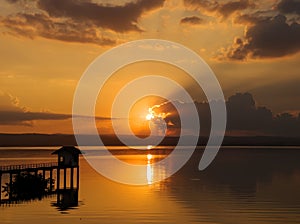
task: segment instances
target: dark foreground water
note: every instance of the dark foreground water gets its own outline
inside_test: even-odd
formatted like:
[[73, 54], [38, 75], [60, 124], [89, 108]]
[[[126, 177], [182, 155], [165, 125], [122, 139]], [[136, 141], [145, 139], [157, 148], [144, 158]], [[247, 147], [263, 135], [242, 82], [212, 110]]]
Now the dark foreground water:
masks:
[[[163, 182], [140, 187], [130, 186], [116, 183], [106, 179], [93, 170], [83, 158], [80, 161], [80, 179], [79, 202], [78, 207], [62, 211], [55, 206], [57, 196], [52, 196], [34, 201], [10, 205], [0, 205], [0, 223], [44, 224], [49, 223], [88, 223], [169, 223], [244, 224], [285, 223], [300, 223], [300, 148], [226, 148], [221, 150], [216, 159], [206, 171], [198, 171], [197, 167], [202, 153], [199, 149], [189, 162], [177, 173]], [[36, 148], [1, 148], [0, 153], [0, 165], [31, 163], [53, 161], [57, 158], [50, 156], [51, 150], [58, 148], [45, 148], [41, 150]], [[147, 160], [147, 155], [124, 153], [120, 150], [117, 155], [124, 160], [138, 163]], [[151, 184], [151, 173], [147, 177]], [[153, 160], [157, 156], [153, 154]]]

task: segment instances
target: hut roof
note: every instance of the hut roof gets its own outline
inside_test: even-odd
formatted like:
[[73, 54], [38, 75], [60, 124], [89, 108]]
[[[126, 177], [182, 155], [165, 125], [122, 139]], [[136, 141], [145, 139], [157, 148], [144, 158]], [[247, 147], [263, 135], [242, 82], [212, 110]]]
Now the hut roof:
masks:
[[72, 154], [82, 154], [80, 150], [77, 148], [73, 146], [64, 146], [59, 149], [53, 152], [52, 155], [54, 154], [58, 154], [62, 152], [68, 152]]

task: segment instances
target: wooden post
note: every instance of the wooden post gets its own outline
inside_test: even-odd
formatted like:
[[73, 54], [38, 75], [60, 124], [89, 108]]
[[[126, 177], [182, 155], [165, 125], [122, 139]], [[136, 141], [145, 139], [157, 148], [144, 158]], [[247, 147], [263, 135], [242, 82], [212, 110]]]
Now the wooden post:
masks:
[[77, 185], [76, 186], [78, 191], [79, 189], [79, 167], [78, 165], [76, 169], [77, 171]]
[[74, 186], [74, 167], [71, 167], [70, 180], [70, 186], [71, 184], [70, 188], [73, 189], [74, 188], [73, 184]]
[[60, 168], [57, 168], [57, 190], [61, 189], [60, 188]]
[[66, 170], [68, 168], [64, 168], [64, 189], [68, 188], [65, 186], [67, 185], [66, 180], [67, 173]]
[[2, 194], [2, 173], [0, 170], [0, 189], [1, 187], [0, 192], [0, 204], [1, 206]]
[[52, 188], [53, 186], [52, 187], [53, 182], [52, 184], [53, 178], [53, 169], [50, 169], [50, 192], [54, 191], [53, 190]]
[[12, 172], [10, 172], [10, 174], [9, 172], [10, 177], [9, 181], [10, 179], [9, 184], [9, 200], [13, 199], [12, 198], [12, 180], [13, 182], [12, 177]]

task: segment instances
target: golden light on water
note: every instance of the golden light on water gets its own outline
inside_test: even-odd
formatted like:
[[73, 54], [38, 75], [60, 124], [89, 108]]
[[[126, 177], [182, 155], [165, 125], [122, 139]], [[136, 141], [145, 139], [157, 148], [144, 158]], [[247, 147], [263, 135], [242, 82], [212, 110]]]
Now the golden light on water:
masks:
[[148, 162], [147, 167], [147, 181], [150, 186], [153, 182], [153, 169], [151, 165], [151, 159], [153, 158], [152, 154], [147, 154], [147, 164]]
[[149, 154], [147, 155], [148, 163], [150, 163], [150, 162], [153, 157], [151, 154]]
[[147, 179], [148, 185], [151, 185], [153, 182], [153, 170], [151, 164], [148, 163], [147, 166]]

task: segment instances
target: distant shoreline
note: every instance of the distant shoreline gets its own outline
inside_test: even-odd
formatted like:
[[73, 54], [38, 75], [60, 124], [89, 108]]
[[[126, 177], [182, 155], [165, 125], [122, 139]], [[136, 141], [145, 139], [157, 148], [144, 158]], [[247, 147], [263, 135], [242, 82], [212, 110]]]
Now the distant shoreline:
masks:
[[[0, 147], [42, 147], [64, 145], [77, 145], [74, 135], [58, 134], [0, 134]], [[266, 136], [225, 136], [223, 143], [223, 146], [300, 146], [300, 137], [288, 137]], [[101, 137], [105, 145], [110, 146], [124, 146], [120, 140], [115, 136], [111, 135], [107, 135]], [[168, 146], [177, 145], [178, 137], [167, 137], [159, 144], [162, 146]], [[201, 136], [198, 142], [198, 146], [205, 146], [207, 142], [208, 138]], [[90, 144], [91, 146], [96, 145], [92, 140], [92, 136], [87, 135], [86, 138], [91, 139]], [[183, 136], [188, 140], [192, 136]], [[133, 140], [131, 146], [136, 146]], [[148, 144], [151, 145], [151, 140], [149, 140]], [[130, 137], [127, 137], [129, 141], [130, 141]]]

